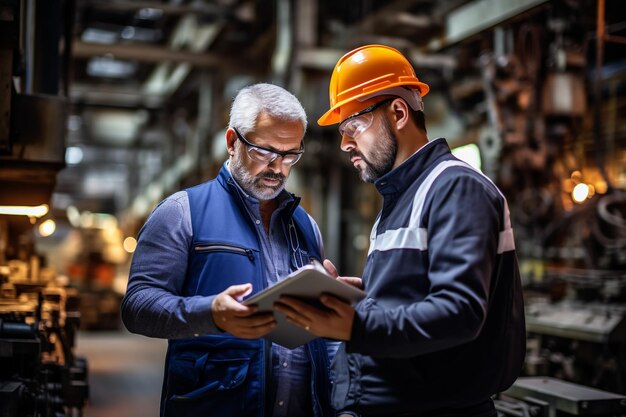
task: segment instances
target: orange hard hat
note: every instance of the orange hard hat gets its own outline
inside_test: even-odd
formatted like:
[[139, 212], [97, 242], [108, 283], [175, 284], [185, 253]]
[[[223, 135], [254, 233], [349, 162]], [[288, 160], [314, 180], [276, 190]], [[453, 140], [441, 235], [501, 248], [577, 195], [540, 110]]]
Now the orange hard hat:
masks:
[[329, 88], [330, 109], [318, 119], [318, 124], [322, 126], [335, 124], [376, 102], [373, 97], [383, 95], [388, 90], [395, 87], [405, 87], [417, 89], [422, 97], [429, 92], [429, 86], [418, 79], [409, 61], [397, 50], [391, 47], [383, 45], [367, 45], [355, 49], [344, 55], [337, 63], [332, 73]]

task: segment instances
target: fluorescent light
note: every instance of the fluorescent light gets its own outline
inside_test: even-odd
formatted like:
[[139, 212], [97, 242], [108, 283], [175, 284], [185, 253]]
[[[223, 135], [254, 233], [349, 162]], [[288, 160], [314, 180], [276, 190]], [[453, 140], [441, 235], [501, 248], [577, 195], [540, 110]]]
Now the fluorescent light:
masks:
[[135, 74], [138, 67], [137, 63], [124, 60], [120, 60], [104, 56], [106, 57], [93, 57], [88, 61], [86, 70], [87, 74], [93, 77], [98, 77], [115, 78], [119, 79], [124, 78], [129, 78]]
[[118, 33], [114, 31], [107, 30], [96, 28], [88, 28], [83, 31], [81, 37], [82, 41], [91, 43], [106, 44], [111, 44], [115, 43], [118, 39]]
[[48, 213], [49, 207], [45, 205], [33, 206], [0, 206], [0, 214], [11, 215], [23, 215], [31, 217], [41, 217]]

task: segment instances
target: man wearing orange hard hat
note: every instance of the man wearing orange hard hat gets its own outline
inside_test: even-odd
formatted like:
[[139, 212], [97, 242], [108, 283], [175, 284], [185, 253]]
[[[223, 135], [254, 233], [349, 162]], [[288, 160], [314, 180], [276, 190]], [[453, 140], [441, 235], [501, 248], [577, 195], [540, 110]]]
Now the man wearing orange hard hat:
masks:
[[[275, 308], [291, 321], [318, 336], [345, 341], [333, 361], [334, 374], [333, 401], [336, 408], [350, 411], [359, 416], [493, 417], [497, 415], [491, 396], [509, 387], [521, 372], [526, 348], [522, 291], [508, 206], [505, 198], [489, 178], [453, 156], [445, 139], [428, 140], [422, 101], [430, 87], [418, 79], [410, 62], [396, 49], [382, 45], [368, 45], [353, 50], [342, 57], [335, 66], [329, 86], [330, 108], [317, 122], [321, 125], [339, 124], [342, 150], [348, 153], [362, 180], [373, 183], [383, 197], [383, 207], [372, 229], [368, 257], [361, 281], [368, 297], [354, 307], [330, 295], [321, 296], [321, 302], [329, 309], [321, 310], [285, 296]], [[333, 264], [326, 259], [325, 267], [338, 276]], [[359, 282], [357, 277], [339, 277], [345, 281]]]

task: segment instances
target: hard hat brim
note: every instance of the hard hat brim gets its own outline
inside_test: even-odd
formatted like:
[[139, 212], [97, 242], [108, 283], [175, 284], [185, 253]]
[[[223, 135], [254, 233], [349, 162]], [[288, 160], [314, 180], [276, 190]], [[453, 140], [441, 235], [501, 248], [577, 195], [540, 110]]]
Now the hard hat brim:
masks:
[[333, 107], [325, 113], [319, 118], [317, 122], [319, 126], [327, 126], [339, 123], [340, 121], [340, 116], [339, 107]]
[[[368, 91], [344, 101], [337, 103], [320, 117], [317, 122], [319, 126], [327, 126], [339, 123], [341, 122], [341, 107], [360, 98], [371, 96], [371, 92]], [[384, 90], [399, 86], [406, 87], [413, 87], [418, 89], [421, 96], [425, 96], [431, 90], [427, 84], [417, 81], [419, 82], [405, 83], [391, 83], [385, 87], [385, 89], [380, 91], [380, 95], [384, 95]], [[363, 108], [367, 107], [367, 102], [363, 100]]]

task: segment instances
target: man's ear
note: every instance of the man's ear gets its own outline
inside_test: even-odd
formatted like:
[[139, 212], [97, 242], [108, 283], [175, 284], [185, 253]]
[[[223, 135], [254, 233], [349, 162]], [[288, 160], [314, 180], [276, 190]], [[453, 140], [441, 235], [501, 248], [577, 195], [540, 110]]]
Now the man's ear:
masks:
[[391, 125], [397, 130], [401, 130], [405, 128], [409, 122], [411, 116], [410, 113], [411, 110], [408, 104], [402, 98], [396, 98], [391, 104], [390, 108], [392, 112], [393, 116]]
[[233, 156], [235, 152], [235, 148], [234, 148], [237, 137], [235, 132], [233, 128], [230, 128], [226, 131], [225, 136], [227, 149], [229, 156]]

